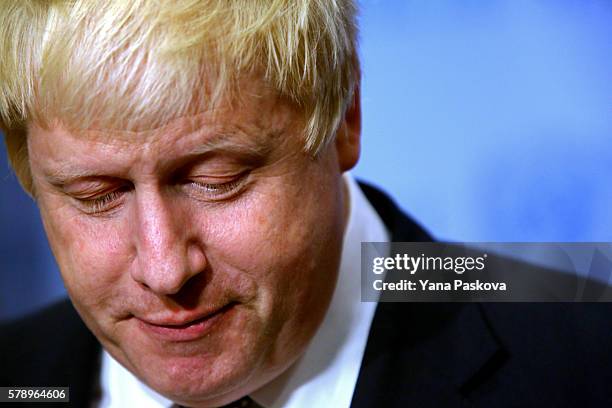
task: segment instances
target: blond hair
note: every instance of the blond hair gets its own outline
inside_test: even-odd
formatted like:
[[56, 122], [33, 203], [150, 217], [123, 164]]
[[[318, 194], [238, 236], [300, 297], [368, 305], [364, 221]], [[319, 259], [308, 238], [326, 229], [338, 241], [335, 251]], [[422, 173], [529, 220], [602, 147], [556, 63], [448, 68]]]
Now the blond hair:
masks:
[[15, 171], [26, 191], [32, 192], [32, 184], [27, 154], [27, 127], [31, 122], [45, 127], [55, 120], [72, 129], [102, 128], [106, 129], [145, 130], [162, 126], [172, 119], [201, 111], [212, 106], [219, 97], [234, 88], [240, 75], [257, 72], [281, 94], [293, 100], [305, 114], [304, 145], [306, 150], [315, 153], [330, 141], [350, 101], [359, 76], [356, 51], [355, 5], [352, 0], [103, 0], [3, 0], [0, 6], [0, 125], [5, 132], [8, 155]]

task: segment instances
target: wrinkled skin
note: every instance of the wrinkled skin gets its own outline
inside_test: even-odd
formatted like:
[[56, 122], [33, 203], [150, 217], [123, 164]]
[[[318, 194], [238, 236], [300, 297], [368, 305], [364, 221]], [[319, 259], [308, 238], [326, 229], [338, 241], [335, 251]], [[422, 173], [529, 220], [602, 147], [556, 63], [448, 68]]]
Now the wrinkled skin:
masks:
[[[138, 132], [94, 130], [71, 132], [58, 121], [48, 129], [29, 125], [28, 146], [36, 196], [47, 234], [70, 297], [84, 321], [114, 358], [154, 389], [177, 402], [189, 406], [211, 406], [228, 403], [262, 386], [290, 366], [302, 353], [323, 318], [334, 289], [341, 252], [343, 231], [348, 211], [341, 174], [356, 163], [359, 153], [359, 107], [357, 94], [332, 143], [315, 158], [303, 151], [302, 115], [290, 102], [274, 94], [259, 81], [249, 81], [238, 103], [223, 103], [216, 110], [174, 120], [162, 128]], [[163, 329], [197, 321], [205, 321], [198, 331], [169, 335]]]

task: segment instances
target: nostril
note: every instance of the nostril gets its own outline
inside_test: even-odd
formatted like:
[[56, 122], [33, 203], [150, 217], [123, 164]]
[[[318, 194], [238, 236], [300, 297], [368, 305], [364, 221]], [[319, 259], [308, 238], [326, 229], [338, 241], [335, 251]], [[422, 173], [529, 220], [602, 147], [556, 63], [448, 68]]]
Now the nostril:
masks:
[[210, 274], [204, 272], [191, 277], [176, 294], [167, 295], [169, 298], [184, 308], [189, 309], [194, 308], [199, 304], [201, 295], [208, 284], [210, 280]]
[[137, 283], [145, 289], [150, 290], [151, 288], [144, 282], [139, 282]]

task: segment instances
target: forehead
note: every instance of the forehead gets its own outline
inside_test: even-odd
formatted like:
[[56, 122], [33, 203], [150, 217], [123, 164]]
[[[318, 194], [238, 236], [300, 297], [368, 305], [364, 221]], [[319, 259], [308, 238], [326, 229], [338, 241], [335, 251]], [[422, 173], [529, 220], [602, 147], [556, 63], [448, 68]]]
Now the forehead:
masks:
[[120, 167], [126, 171], [133, 166], [165, 166], [178, 160], [187, 160], [191, 157], [202, 157], [209, 153], [222, 155], [252, 162], [262, 161], [264, 157], [276, 160], [304, 150], [303, 116], [294, 104], [261, 83], [254, 81], [246, 84], [238, 96], [222, 98], [218, 105], [196, 115], [176, 118], [163, 126], [149, 130], [68, 129], [58, 122], [53, 127], [45, 128], [30, 125], [28, 143], [34, 172], [41, 170], [46, 174], [61, 177], [74, 174], [87, 174]]
[[204, 149], [207, 144], [221, 145], [240, 142], [254, 146], [269, 141], [271, 136], [287, 133], [298, 142], [303, 142], [304, 113], [288, 98], [280, 95], [262, 80], [253, 77], [242, 79], [239, 84], [239, 92], [223, 95], [215, 105], [193, 115], [174, 118], [162, 126], [151, 128], [142, 122], [137, 129], [118, 129], [98, 128], [94, 125], [86, 130], [64, 126], [62, 119], [54, 119], [44, 126], [32, 122], [29, 126], [29, 135], [46, 134], [49, 143], [52, 138], [71, 139], [77, 144], [83, 142], [121, 147], [140, 145], [188, 143], [190, 139], [197, 139]]
[[[268, 84], [258, 72], [247, 76], [242, 76], [220, 96], [206, 95], [205, 86], [197, 92], [197, 99], [207, 99], [211, 102], [201, 105], [193, 101], [193, 105], [203, 107], [198, 111], [194, 111], [184, 116], [173, 117], [161, 125], [152, 126], [148, 121], [129, 121], [133, 125], [128, 129], [119, 127], [116, 129], [98, 128], [94, 119], [92, 126], [77, 133], [93, 137], [99, 136], [104, 133], [116, 139], [132, 139], [136, 136], [145, 135], [154, 137], [160, 134], [189, 131], [207, 125], [211, 127], [251, 126], [262, 128], [272, 127], [281, 120], [285, 122], [291, 116], [299, 116], [298, 107]], [[174, 101], [170, 99], [166, 104], [171, 105]], [[146, 111], [147, 107], [143, 107], [141, 111]], [[169, 106], [168, 111], [174, 110]]]

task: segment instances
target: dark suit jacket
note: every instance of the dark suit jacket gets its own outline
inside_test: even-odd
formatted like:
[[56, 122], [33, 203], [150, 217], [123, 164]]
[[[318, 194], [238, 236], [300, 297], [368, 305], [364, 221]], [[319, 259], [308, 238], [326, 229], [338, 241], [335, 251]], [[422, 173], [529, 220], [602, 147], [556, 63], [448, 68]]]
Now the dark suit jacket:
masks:
[[[352, 403], [353, 407], [598, 407], [612, 406], [612, 308], [610, 304], [442, 303], [380, 303], [377, 307]], [[68, 301], [64, 301], [30, 317], [0, 328], [0, 386], [70, 386], [71, 406], [86, 406], [96, 392], [100, 345], [84, 325]], [[395, 241], [429, 241], [432, 237], [400, 211], [390, 199], [378, 190], [362, 185], [367, 197], [381, 216]]]

